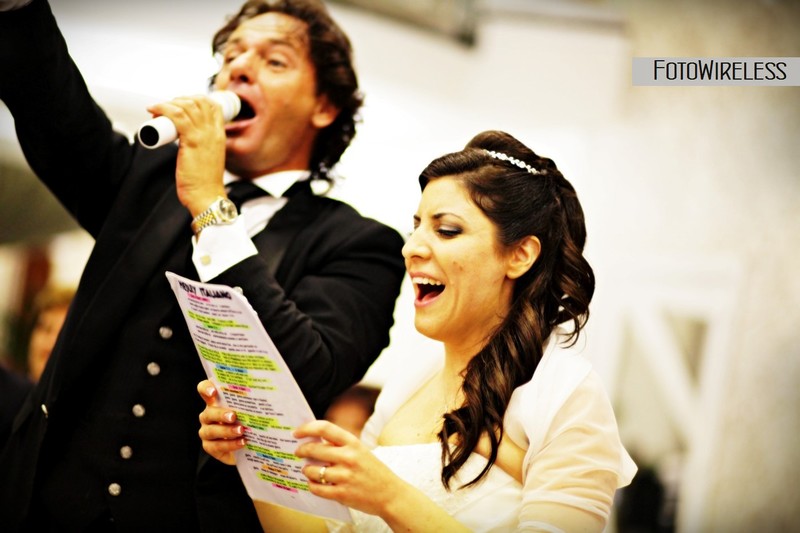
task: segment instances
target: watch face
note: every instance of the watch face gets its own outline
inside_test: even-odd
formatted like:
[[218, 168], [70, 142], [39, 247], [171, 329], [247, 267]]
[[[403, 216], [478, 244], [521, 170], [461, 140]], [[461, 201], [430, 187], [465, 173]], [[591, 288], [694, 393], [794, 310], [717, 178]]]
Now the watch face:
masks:
[[224, 199], [220, 201], [219, 208], [221, 216], [224, 221], [230, 221], [236, 218], [238, 214], [235, 204], [229, 200]]

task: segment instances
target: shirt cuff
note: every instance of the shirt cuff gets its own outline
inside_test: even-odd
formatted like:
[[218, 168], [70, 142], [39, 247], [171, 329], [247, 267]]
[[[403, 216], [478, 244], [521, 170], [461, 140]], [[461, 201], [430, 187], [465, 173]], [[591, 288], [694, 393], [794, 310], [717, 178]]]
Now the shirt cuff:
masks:
[[243, 217], [239, 216], [232, 224], [208, 226], [202, 230], [199, 237], [192, 237], [193, 250], [192, 259], [201, 281], [206, 282], [216, 277], [228, 269], [247, 258], [257, 254], [258, 252], [253, 242], [248, 235]]

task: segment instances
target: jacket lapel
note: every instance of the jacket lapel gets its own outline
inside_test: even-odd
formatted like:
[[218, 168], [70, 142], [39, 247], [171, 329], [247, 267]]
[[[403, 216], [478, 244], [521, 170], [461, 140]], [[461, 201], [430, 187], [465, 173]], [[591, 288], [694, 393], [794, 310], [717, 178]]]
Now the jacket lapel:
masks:
[[287, 193], [290, 197], [288, 203], [274, 215], [264, 230], [254, 237], [254, 242], [259, 250], [269, 252], [262, 255], [266, 261], [271, 273], [275, 274], [287, 249], [299, 231], [311, 224], [319, 213], [313, 193], [308, 182], [301, 182], [292, 186]]

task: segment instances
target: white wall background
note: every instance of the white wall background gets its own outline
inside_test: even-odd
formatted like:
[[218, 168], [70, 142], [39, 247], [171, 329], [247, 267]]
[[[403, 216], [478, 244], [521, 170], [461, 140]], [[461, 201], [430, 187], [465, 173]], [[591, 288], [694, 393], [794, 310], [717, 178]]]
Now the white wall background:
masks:
[[[800, 3], [784, 1], [632, 2], [587, 2], [589, 17], [510, 16], [490, 9], [479, 23], [477, 46], [472, 49], [405, 25], [335, 4], [330, 7], [352, 39], [366, 99], [364, 123], [338, 170], [345, 178], [334, 194], [406, 234], [419, 196], [416, 175], [434, 157], [458, 149], [482, 129], [504, 129], [555, 161], [576, 187], [586, 210], [589, 237], [587, 253], [597, 272], [598, 288], [585, 351], [603, 375], [612, 394], [625, 440], [643, 464], [656, 466], [678, 492], [678, 524], [680, 531], [794, 531], [800, 517], [800, 416], [800, 333], [800, 251], [800, 88], [737, 87], [695, 88], [631, 87], [630, 67], [633, 56], [800, 56]], [[216, 66], [210, 57], [210, 37], [228, 13], [236, 12], [240, 1], [138, 2], [52, 0], [53, 7], [77, 61], [96, 97], [123, 129], [132, 132], [147, 116], [145, 105], [180, 94], [202, 92]], [[392, 344], [367, 377], [379, 383], [417, 358], [435, 356], [437, 347], [414, 332], [408, 285], [398, 301]], [[58, 276], [75, 277], [90, 241], [78, 232], [56, 240]], [[0, 248], [0, 289], [12, 303], [18, 271], [14, 247]], [[0, 116], [0, 140], [13, 137], [8, 116]]]

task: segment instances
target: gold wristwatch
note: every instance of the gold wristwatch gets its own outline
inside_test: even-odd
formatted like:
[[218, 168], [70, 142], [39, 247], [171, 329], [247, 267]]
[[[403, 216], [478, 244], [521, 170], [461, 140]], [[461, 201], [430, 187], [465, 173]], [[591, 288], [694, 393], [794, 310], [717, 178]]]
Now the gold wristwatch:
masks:
[[219, 195], [209, 207], [198, 215], [192, 220], [191, 227], [196, 237], [205, 228], [212, 225], [232, 224], [238, 216], [238, 210], [232, 201]]

